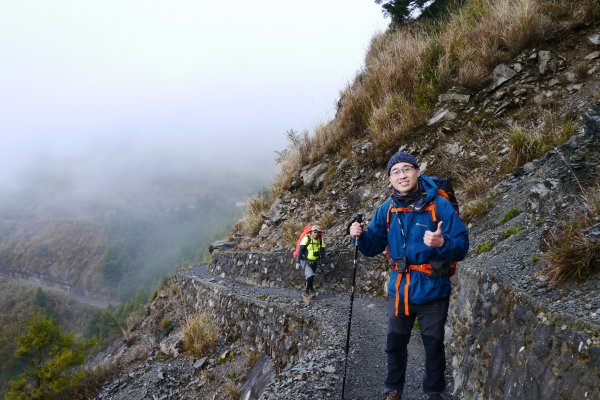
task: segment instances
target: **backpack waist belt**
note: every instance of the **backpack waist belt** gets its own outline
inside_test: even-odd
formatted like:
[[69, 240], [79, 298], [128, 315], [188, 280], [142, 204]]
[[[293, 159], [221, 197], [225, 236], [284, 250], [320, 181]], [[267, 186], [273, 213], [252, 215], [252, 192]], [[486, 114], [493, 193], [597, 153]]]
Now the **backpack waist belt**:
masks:
[[429, 275], [431, 274], [432, 268], [431, 264], [408, 265], [405, 271], [399, 271], [398, 266], [397, 262], [393, 264], [393, 270], [399, 272], [396, 279], [395, 286], [396, 291], [395, 298], [395, 315], [398, 316], [400, 299], [399, 291], [399, 287], [402, 280], [404, 274], [406, 274], [406, 283], [404, 287], [404, 311], [406, 316], [409, 316], [409, 296], [410, 274], [411, 271], [417, 271], [425, 273]]

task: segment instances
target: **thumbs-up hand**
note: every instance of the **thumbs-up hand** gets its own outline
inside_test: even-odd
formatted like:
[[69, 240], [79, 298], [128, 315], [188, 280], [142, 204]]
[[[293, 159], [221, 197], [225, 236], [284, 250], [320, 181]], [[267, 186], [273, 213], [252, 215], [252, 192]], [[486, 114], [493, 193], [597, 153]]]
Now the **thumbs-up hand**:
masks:
[[444, 242], [444, 238], [442, 235], [442, 220], [438, 225], [437, 230], [434, 232], [427, 230], [424, 235], [423, 240], [426, 245], [430, 247], [438, 248], [443, 246]]

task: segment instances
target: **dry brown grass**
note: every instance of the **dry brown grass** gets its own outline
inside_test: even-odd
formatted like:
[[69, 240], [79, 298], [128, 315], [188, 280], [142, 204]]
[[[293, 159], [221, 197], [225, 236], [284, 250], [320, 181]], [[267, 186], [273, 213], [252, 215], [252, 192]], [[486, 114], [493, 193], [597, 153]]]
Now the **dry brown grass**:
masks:
[[573, 69], [577, 79], [580, 81], [584, 80], [587, 76], [587, 71], [589, 70], [590, 66], [588, 62], [586, 61], [579, 61], [574, 65]]
[[228, 380], [223, 384], [222, 388], [226, 396], [226, 399], [231, 400], [239, 400], [240, 398], [240, 392], [236, 385], [233, 381], [229, 380]]
[[312, 139], [307, 131], [300, 133], [291, 130], [286, 132], [286, 136], [288, 140], [288, 144], [285, 149], [278, 153], [277, 161], [280, 165], [280, 169], [274, 180], [272, 187], [272, 194], [276, 195], [284, 191], [289, 187], [292, 180], [307, 162], [310, 149], [312, 146]]
[[183, 335], [183, 342], [184, 350], [191, 353], [197, 358], [201, 357], [209, 351], [213, 351], [216, 349], [217, 341], [220, 333], [218, 326], [214, 323], [212, 318], [206, 314], [186, 318], [187, 319], [182, 329]]
[[590, 274], [600, 261], [600, 242], [592, 240], [585, 235], [585, 230], [591, 226], [592, 222], [591, 218], [587, 214], [582, 213], [569, 220], [560, 223], [557, 230], [549, 235], [546, 241], [548, 250], [542, 254], [542, 258], [549, 264], [545, 271], [548, 275], [550, 279], [550, 283], [555, 285], [567, 282], [573, 280], [580, 280]]
[[580, 280], [589, 275], [600, 267], [600, 241], [586, 235], [587, 230], [595, 224], [600, 216], [600, 184], [596, 184], [587, 190], [582, 197], [584, 209], [571, 218], [560, 223], [555, 231], [550, 234], [546, 241], [548, 250], [541, 255], [548, 265], [545, 270], [549, 277], [552, 284], [559, 284], [574, 280]]
[[445, 51], [440, 61], [438, 71], [445, 76], [458, 76], [460, 84], [469, 87], [478, 87], [484, 82], [493, 67], [515, 55], [527, 45], [542, 38], [551, 27], [549, 18], [542, 12], [541, 1], [535, 0], [502, 0], [498, 1], [482, 0], [471, 1], [454, 15], [440, 35], [439, 40]]
[[461, 177], [458, 182], [464, 193], [466, 199], [471, 199], [478, 198], [484, 195], [488, 190], [488, 183], [486, 183], [484, 175], [479, 175], [469, 174], [469, 175]]
[[[304, 165], [319, 160], [325, 155], [349, 148], [344, 145], [357, 138], [367, 138], [375, 144], [368, 155], [368, 161], [375, 162], [401, 142], [408, 133], [419, 128], [430, 115], [438, 95], [455, 82], [463, 86], [477, 88], [486, 83], [491, 71], [498, 63], [507, 61], [529, 46], [556, 33], [587, 21], [594, 21], [600, 14], [600, 5], [597, 0], [565, 1], [531, 0], [467, 0], [465, 5], [456, 11], [445, 21], [420, 25], [416, 24], [374, 36], [366, 56], [364, 68], [341, 94], [335, 119], [316, 127], [313, 134], [306, 132], [293, 136], [292, 144], [280, 159], [280, 170], [273, 185], [273, 194], [277, 195], [285, 190]], [[260, 229], [257, 217], [249, 221], [250, 233]], [[517, 165], [528, 157], [517, 156]], [[514, 140], [520, 140], [518, 131]]]
[[124, 360], [124, 365], [129, 365], [135, 362], [146, 359], [151, 352], [152, 351], [152, 347], [150, 343], [144, 341], [144, 342], [137, 344], [132, 347]]
[[332, 227], [334, 225], [335, 221], [336, 214], [332, 212], [324, 212], [321, 216], [319, 220], [319, 224], [322, 230], [323, 229], [328, 229]]
[[461, 218], [465, 224], [480, 218], [484, 215], [490, 210], [493, 205], [493, 199], [489, 196], [469, 202], [462, 209], [461, 214]]
[[253, 349], [249, 348], [244, 348], [243, 350], [247, 358], [247, 368], [250, 369], [261, 359], [261, 354]]
[[242, 222], [243, 231], [249, 236], [255, 236], [259, 232], [264, 220], [263, 214], [270, 210], [272, 202], [266, 195], [260, 195], [250, 198], [248, 201], [247, 210]]
[[295, 247], [297, 241], [305, 225], [301, 222], [295, 221], [294, 219], [285, 221], [282, 225], [282, 236], [286, 244], [291, 247]]
[[424, 123], [426, 118], [425, 114], [421, 113], [413, 103], [400, 94], [391, 94], [384, 99], [381, 105], [373, 110], [369, 124], [373, 132], [371, 136], [375, 147], [379, 149], [388, 149], [398, 142], [398, 140], [410, 133], [415, 127]]
[[600, 183], [599, 183], [589, 189], [584, 193], [583, 197], [583, 201], [587, 211], [591, 214], [592, 218], [596, 218], [600, 217]]
[[511, 170], [515, 167], [520, 166], [544, 154], [554, 147], [565, 142], [568, 138], [572, 136], [576, 129], [572, 121], [568, 120], [564, 121], [560, 120], [553, 114], [547, 114], [539, 125], [532, 124], [527, 127], [516, 126], [509, 132], [507, 137], [510, 150], [510, 158], [507, 170]]
[[543, 2], [544, 6], [544, 11], [549, 15], [556, 30], [567, 30], [573, 27], [587, 22], [596, 21], [600, 18], [600, 2], [597, 0], [552, 0]]

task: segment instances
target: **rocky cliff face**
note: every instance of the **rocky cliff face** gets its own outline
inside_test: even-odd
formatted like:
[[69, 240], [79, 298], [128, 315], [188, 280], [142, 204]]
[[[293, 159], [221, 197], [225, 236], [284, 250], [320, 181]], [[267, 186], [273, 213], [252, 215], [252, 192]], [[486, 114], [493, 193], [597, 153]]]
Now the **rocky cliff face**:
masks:
[[[600, 307], [597, 282], [598, 265], [593, 274], [582, 281], [553, 286], [540, 258], [548, 233], [581, 204], [581, 190], [597, 186], [600, 173], [600, 108], [600, 47], [598, 27], [588, 27], [564, 36], [560, 42], [523, 52], [511, 62], [497, 66], [486, 88], [476, 92], [457, 87], [441, 96], [435, 111], [413, 141], [401, 146], [421, 160], [426, 173], [453, 177], [459, 189], [457, 194], [469, 223], [472, 246], [467, 259], [460, 263], [455, 283], [447, 340], [453, 378], [449, 377], [450, 397], [475, 399], [516, 398], [600, 398]], [[357, 140], [350, 155], [325, 158], [320, 164], [306, 166], [289, 188], [273, 202], [257, 238], [246, 237], [241, 230], [234, 230], [228, 240], [238, 243], [236, 249], [215, 250], [205, 278], [195, 279], [187, 272], [175, 278], [152, 305], [146, 317], [108, 360], [124, 362], [128, 371], [109, 384], [100, 398], [212, 398], [226, 398], [226, 375], [235, 370], [232, 382], [243, 399], [332, 398], [338, 395], [343, 372], [346, 304], [352, 269], [352, 255], [345, 229], [357, 210], [369, 216], [388, 195], [385, 170], [361, 162], [371, 143]], [[351, 398], [377, 399], [386, 364], [381, 358], [385, 320], [382, 293], [386, 269], [384, 258], [360, 259], [355, 335], [349, 368], [352, 377]], [[328, 294], [312, 308], [302, 307], [297, 291], [288, 290], [302, 285], [302, 274], [293, 267], [291, 244], [283, 238], [291, 225], [318, 223], [327, 227], [326, 238], [332, 257], [322, 268], [317, 285]], [[181, 353], [182, 312], [212, 312], [225, 333], [216, 352], [203, 362]], [[536, 133], [541, 139], [554, 134], [571, 138], [527, 163], [511, 158], [516, 152], [510, 134], [521, 129]], [[252, 370], [241, 355], [239, 366], [220, 372], [219, 355], [234, 348], [240, 355], [244, 346], [272, 360]], [[416, 367], [404, 397], [418, 399], [420, 373]], [[174, 323], [169, 333], [161, 333], [159, 321], [172, 314]], [[511, 220], [501, 218], [511, 209], [519, 210]], [[597, 239], [598, 223], [588, 234]], [[226, 296], [217, 285], [228, 286]], [[419, 367], [422, 359], [409, 361]], [[143, 350], [143, 362], [135, 358]], [[172, 302], [169, 309], [159, 305]]]

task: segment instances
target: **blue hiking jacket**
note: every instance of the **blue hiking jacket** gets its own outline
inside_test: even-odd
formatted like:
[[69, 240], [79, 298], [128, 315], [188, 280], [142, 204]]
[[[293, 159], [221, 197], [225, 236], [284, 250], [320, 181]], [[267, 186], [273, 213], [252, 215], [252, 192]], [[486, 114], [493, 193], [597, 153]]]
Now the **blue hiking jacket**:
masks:
[[[425, 192], [422, 198], [417, 203], [413, 212], [391, 213], [390, 229], [388, 234], [386, 218], [389, 207], [400, 207], [391, 197], [379, 207], [367, 228], [360, 237], [358, 244], [359, 250], [363, 255], [371, 257], [383, 252], [388, 245], [391, 262], [395, 262], [402, 257], [406, 257], [409, 265], [428, 264], [437, 261], [441, 262], [460, 261], [466, 256], [469, 246], [468, 231], [448, 200], [438, 194], [436, 183], [426, 176], [420, 176], [418, 180], [420, 190]], [[451, 284], [447, 276], [433, 277], [419, 271], [411, 271], [411, 278], [409, 286], [409, 303], [416, 304], [422, 304], [450, 296]], [[435, 201], [438, 222], [442, 221], [442, 232], [444, 239], [444, 245], [439, 248], [433, 248], [424, 244], [423, 239], [426, 230], [435, 231], [437, 230], [429, 211], [421, 210], [432, 201]], [[388, 285], [388, 295], [395, 297], [396, 293], [395, 285], [398, 272], [391, 270], [390, 275], [390, 281]], [[400, 286], [400, 300], [404, 302], [404, 289], [406, 282], [406, 274], [404, 274]], [[399, 219], [403, 225], [406, 238], [406, 247], [402, 235]]]

